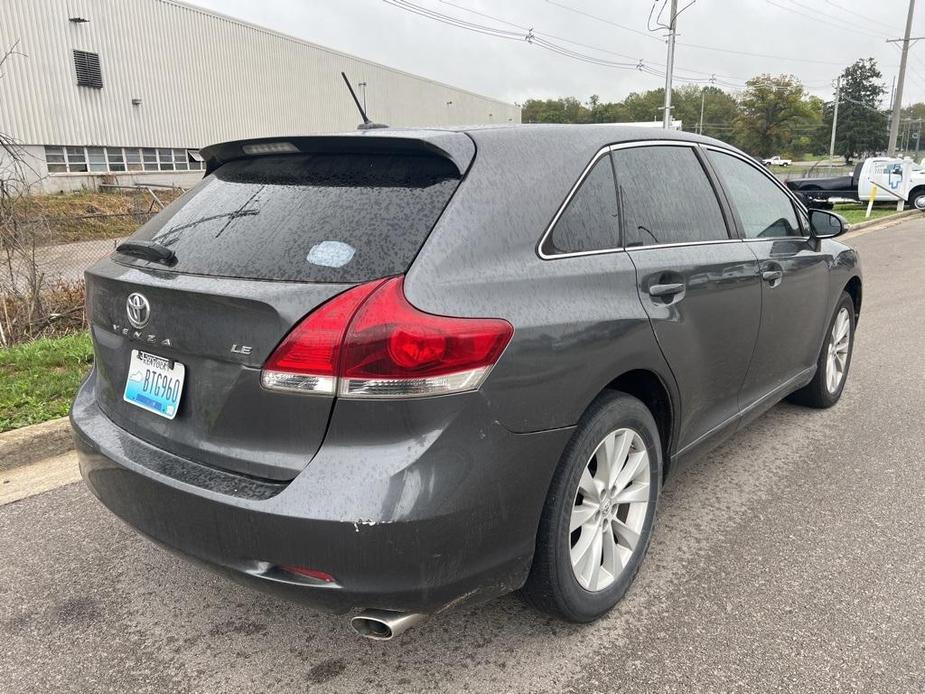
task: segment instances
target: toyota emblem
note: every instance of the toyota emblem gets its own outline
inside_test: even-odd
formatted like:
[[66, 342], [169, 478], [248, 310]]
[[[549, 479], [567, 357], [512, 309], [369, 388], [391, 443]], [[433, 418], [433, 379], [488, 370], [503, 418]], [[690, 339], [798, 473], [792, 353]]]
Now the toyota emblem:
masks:
[[150, 316], [150, 306], [146, 296], [136, 292], [129, 295], [126, 302], [127, 317], [132, 326], [136, 328], [142, 328], [148, 323]]

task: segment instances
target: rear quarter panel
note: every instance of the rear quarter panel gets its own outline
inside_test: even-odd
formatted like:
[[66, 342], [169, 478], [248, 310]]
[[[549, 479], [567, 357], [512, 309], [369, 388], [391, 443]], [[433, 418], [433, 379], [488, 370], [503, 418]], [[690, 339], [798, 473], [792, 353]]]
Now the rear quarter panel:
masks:
[[476, 134], [477, 155], [465, 179], [410, 270], [405, 285], [408, 300], [423, 310], [446, 315], [505, 318], [515, 326], [514, 337], [482, 388], [499, 422], [515, 432], [527, 432], [575, 425], [588, 405], [612, 380], [628, 370], [645, 369], [655, 372], [668, 387], [674, 404], [678, 403], [673, 378], [660, 352], [637, 293], [634, 266], [625, 252], [549, 260], [538, 258], [536, 244], [576, 179], [606, 139], [596, 142], [570, 140], [570, 136], [509, 139], [487, 130]]

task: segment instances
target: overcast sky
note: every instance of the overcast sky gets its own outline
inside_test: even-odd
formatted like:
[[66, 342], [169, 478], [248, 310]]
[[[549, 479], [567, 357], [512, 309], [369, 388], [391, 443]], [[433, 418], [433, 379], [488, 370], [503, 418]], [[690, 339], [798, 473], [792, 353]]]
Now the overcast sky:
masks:
[[[620, 100], [630, 92], [662, 87], [665, 78], [636, 70], [597, 65], [564, 56], [517, 38], [500, 38], [434, 21], [381, 0], [186, 0], [195, 4], [344, 52], [507, 101], [521, 103], [527, 98], [600, 95], [603, 100]], [[903, 36], [908, 0], [696, 0], [679, 16], [676, 76], [703, 81], [714, 75], [722, 86], [739, 85], [757, 73], [793, 73], [815, 94], [830, 100], [834, 77], [858, 57], [876, 57], [888, 89], [898, 71], [900, 50], [885, 40]], [[557, 46], [599, 60], [643, 65], [663, 73], [666, 50], [663, 31], [648, 31], [647, 23], [653, 0], [409, 0], [413, 5], [486, 27], [522, 35], [531, 28], [536, 36]], [[903, 102], [925, 101], [925, 44], [911, 48]], [[925, 6], [913, 21], [913, 36], [925, 34]], [[667, 0], [655, 0], [656, 11]], [[683, 8], [689, 0], [678, 1]]]

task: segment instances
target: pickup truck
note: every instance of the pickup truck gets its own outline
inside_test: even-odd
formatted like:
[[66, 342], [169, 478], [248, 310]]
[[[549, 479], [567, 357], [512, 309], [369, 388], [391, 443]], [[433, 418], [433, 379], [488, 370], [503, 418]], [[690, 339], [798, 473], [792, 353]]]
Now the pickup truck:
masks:
[[877, 189], [875, 200], [885, 202], [896, 201], [901, 199], [921, 210], [925, 210], [925, 169], [913, 162], [895, 158], [879, 157], [870, 157], [858, 163], [851, 175], [825, 178], [810, 178], [792, 179], [784, 182], [789, 189], [800, 195], [810, 203], [823, 204], [835, 199], [856, 200], [866, 202], [870, 200], [875, 184]]
[[775, 156], [770, 158], [764, 159], [762, 161], [765, 166], [777, 166], [788, 167], [792, 165], [792, 160], [788, 159], [784, 159], [779, 156]]

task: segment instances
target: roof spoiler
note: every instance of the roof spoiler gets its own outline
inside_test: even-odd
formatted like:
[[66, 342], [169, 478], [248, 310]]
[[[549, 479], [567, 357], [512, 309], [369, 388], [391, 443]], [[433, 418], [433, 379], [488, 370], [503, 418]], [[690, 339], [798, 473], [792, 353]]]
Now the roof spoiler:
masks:
[[452, 161], [462, 177], [468, 169], [475, 154], [475, 144], [465, 133], [445, 131], [429, 131], [417, 136], [403, 135], [398, 131], [369, 130], [352, 134], [265, 138], [232, 141], [211, 145], [200, 150], [200, 154], [206, 160], [206, 175], [210, 174], [223, 164], [238, 159], [264, 155], [297, 153], [401, 154], [438, 156]]

